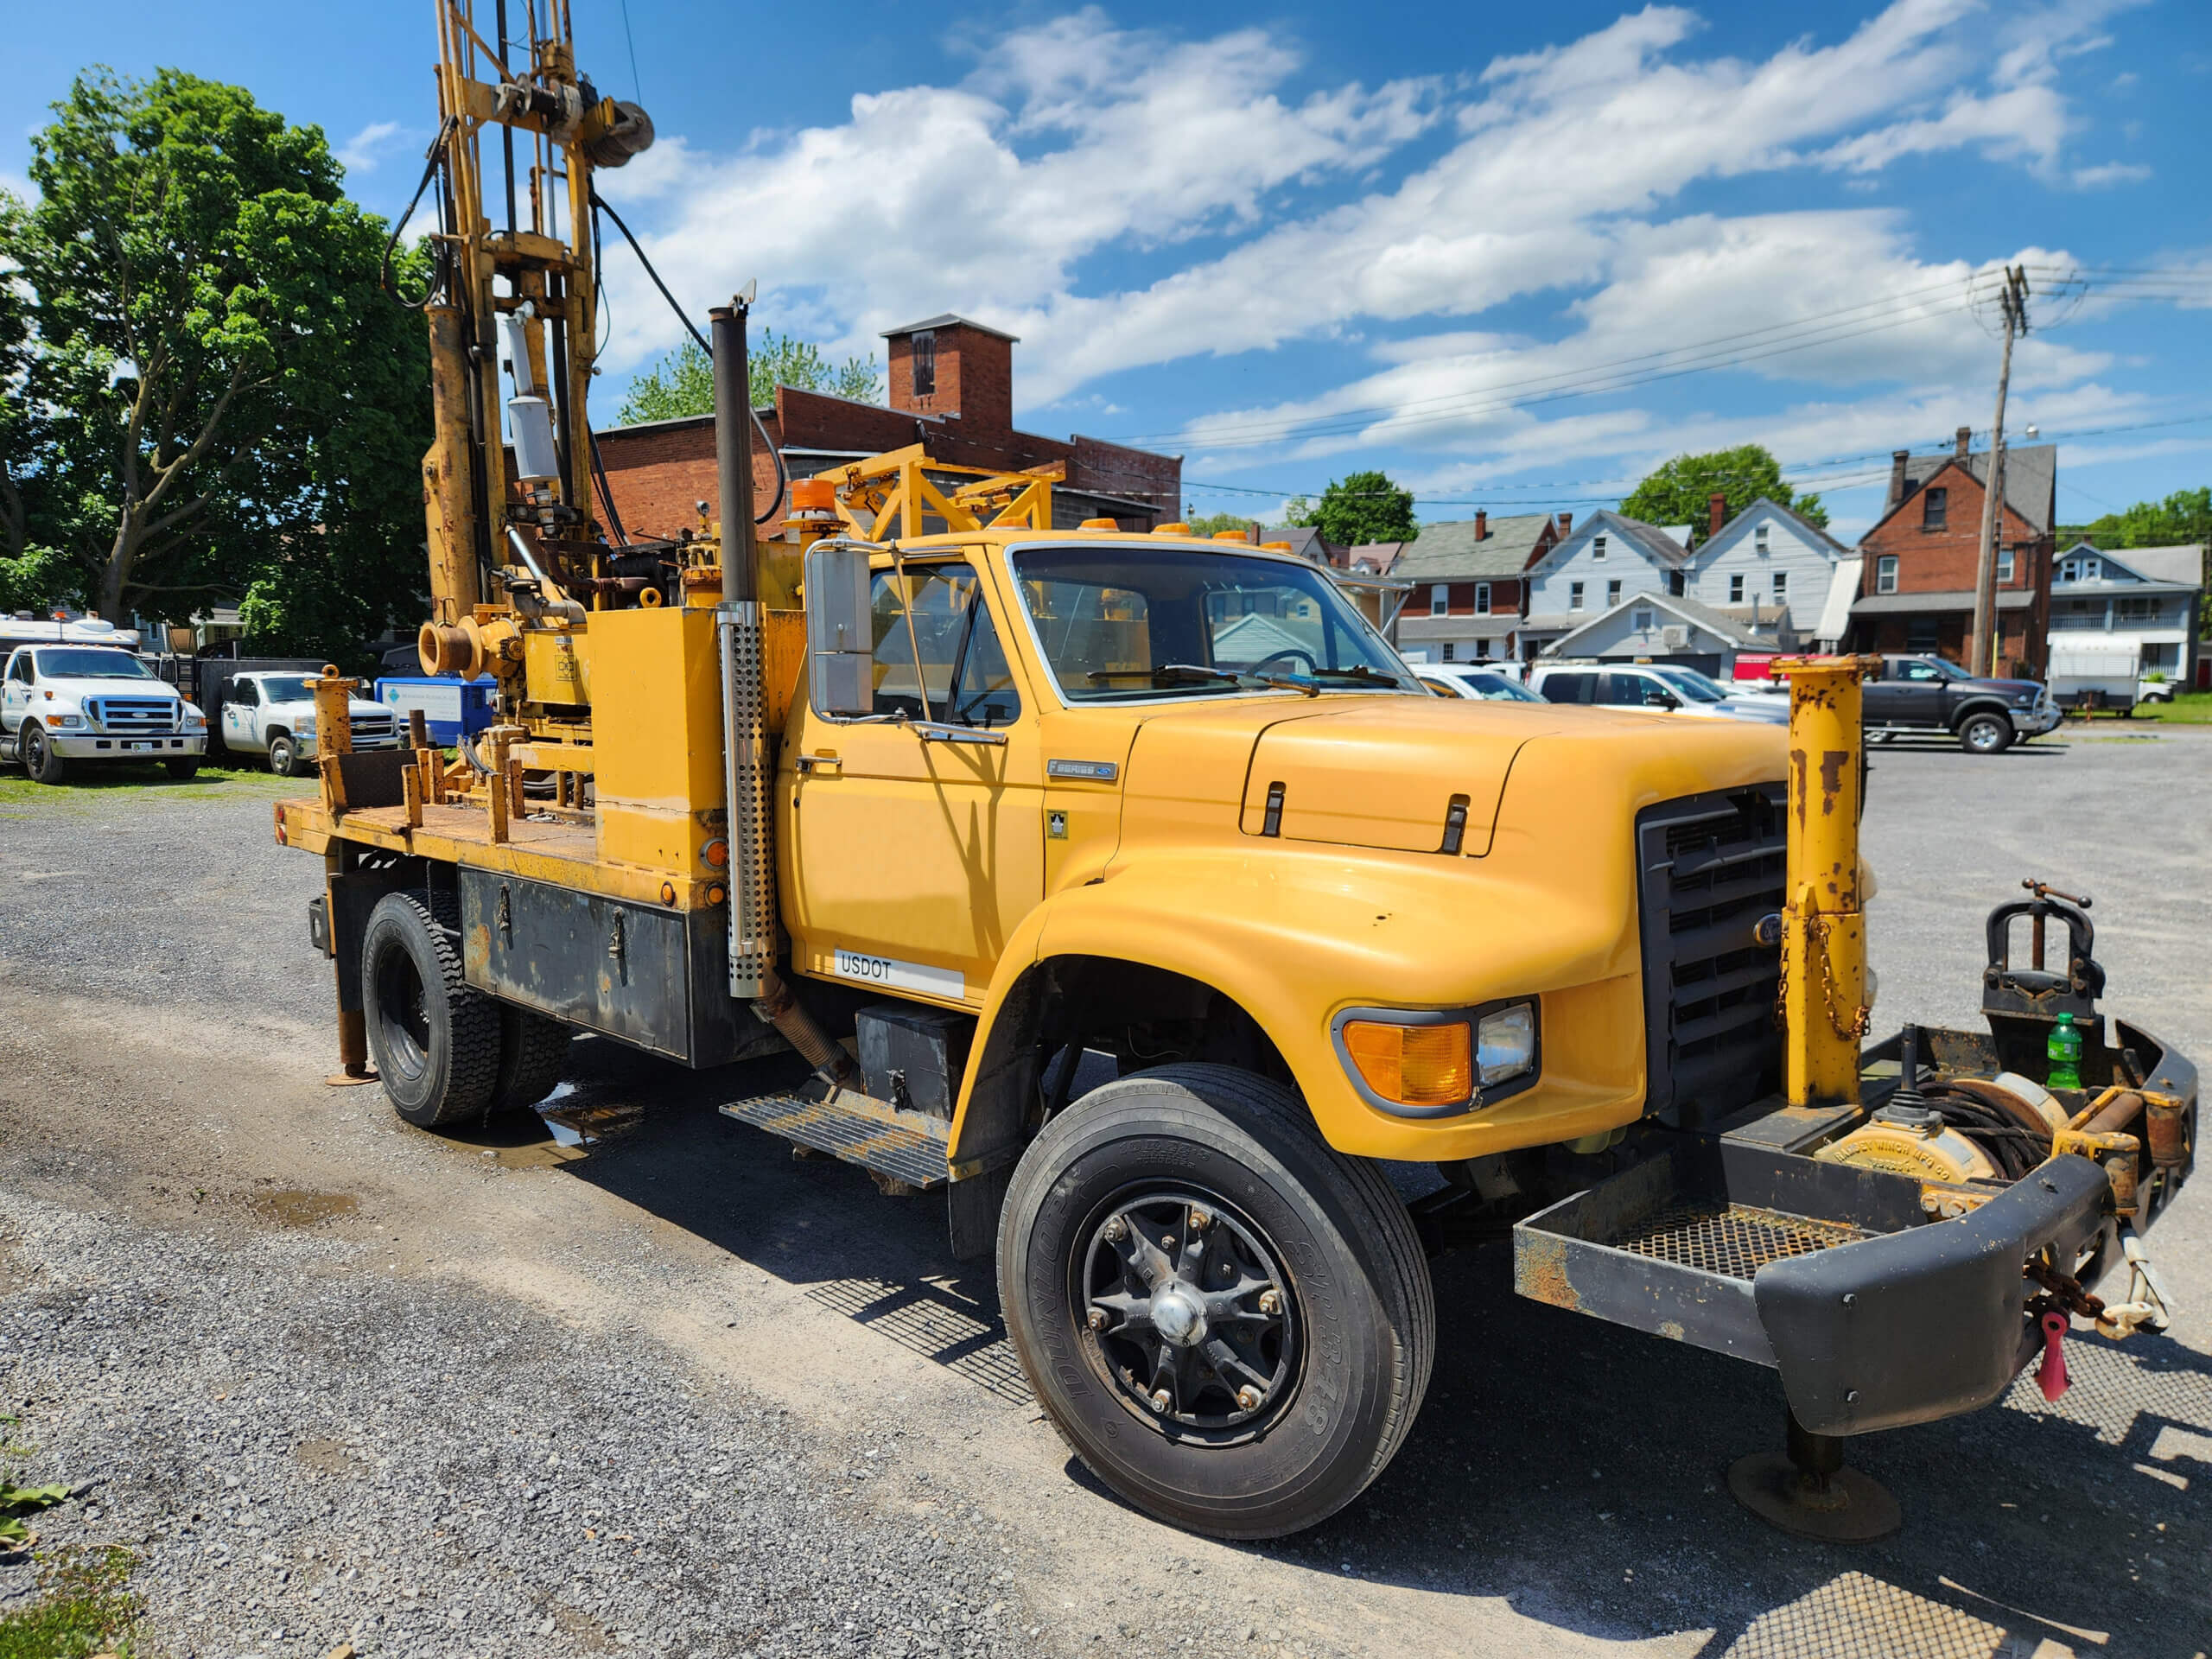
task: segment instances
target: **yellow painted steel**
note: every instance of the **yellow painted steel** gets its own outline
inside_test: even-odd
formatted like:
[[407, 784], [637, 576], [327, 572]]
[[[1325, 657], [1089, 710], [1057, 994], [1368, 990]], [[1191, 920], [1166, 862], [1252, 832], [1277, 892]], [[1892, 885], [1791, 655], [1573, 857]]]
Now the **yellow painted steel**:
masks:
[[592, 618], [591, 636], [596, 696], [594, 705], [598, 855], [609, 861], [689, 876], [710, 874], [700, 850], [727, 831], [722, 752], [719, 647], [712, 612], [664, 608], [600, 612]]
[[1867, 1028], [1863, 874], [1858, 844], [1863, 783], [1862, 677], [1879, 671], [1879, 658], [1778, 658], [1774, 669], [1789, 679], [1787, 903], [1783, 919], [1782, 1007], [1785, 1030], [1785, 1092], [1790, 1105], [1855, 1103], [1859, 1098], [1861, 1041]]

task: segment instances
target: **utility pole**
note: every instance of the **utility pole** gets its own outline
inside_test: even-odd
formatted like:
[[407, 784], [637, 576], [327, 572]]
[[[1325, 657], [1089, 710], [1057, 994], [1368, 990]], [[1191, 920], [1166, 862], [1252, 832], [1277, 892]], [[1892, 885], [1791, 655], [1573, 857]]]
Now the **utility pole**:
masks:
[[2017, 334], [2027, 332], [2026, 301], [2029, 290], [2023, 267], [2007, 268], [1999, 301], [2005, 330], [1980, 537], [1972, 645], [1968, 664], [1971, 671], [1994, 678], [2001, 676], [2001, 629], [1997, 612], [1996, 576], [2004, 488], [2005, 417], [2013, 343]]

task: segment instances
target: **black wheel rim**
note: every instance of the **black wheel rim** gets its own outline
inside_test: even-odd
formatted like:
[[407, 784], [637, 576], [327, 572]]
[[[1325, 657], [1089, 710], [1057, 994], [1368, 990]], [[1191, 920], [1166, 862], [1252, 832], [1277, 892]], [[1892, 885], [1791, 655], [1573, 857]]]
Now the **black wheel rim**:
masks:
[[423, 982], [410, 952], [393, 944], [381, 952], [375, 971], [377, 1018], [386, 1066], [411, 1079], [420, 1077], [428, 1067], [430, 1037], [427, 998]]
[[35, 728], [28, 728], [23, 732], [22, 747], [27, 770], [36, 773], [44, 770], [45, 758], [42, 734]]
[[1134, 1415], [1173, 1440], [1230, 1446], [1257, 1436], [1287, 1411], [1295, 1391], [1300, 1347], [1300, 1323], [1294, 1287], [1280, 1265], [1282, 1256], [1262, 1230], [1211, 1192], [1178, 1185], [1127, 1189], [1095, 1211], [1084, 1232], [1071, 1299], [1086, 1354], [1094, 1370]]

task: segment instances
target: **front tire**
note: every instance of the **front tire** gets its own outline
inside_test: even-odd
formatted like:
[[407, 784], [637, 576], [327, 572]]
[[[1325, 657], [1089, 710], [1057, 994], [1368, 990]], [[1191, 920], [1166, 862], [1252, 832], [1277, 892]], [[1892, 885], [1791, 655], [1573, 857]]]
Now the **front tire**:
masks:
[[436, 925], [458, 929], [458, 902], [451, 893], [435, 893], [429, 906], [417, 893], [388, 893], [372, 912], [363, 941], [362, 987], [367, 1039], [385, 1091], [402, 1119], [421, 1128], [436, 1128], [485, 1113], [499, 1078], [501, 1053], [500, 1005], [465, 982], [457, 939]]
[[1007, 1329], [1032, 1387], [1060, 1433], [1091, 1471], [1131, 1503], [1175, 1526], [1227, 1538], [1273, 1538], [1313, 1526], [1354, 1499], [1385, 1467], [1408, 1433], [1427, 1385], [1434, 1347], [1434, 1305], [1423, 1253], [1404, 1207], [1379, 1167], [1328, 1148], [1298, 1098], [1276, 1084], [1228, 1066], [1178, 1064], [1128, 1077], [1096, 1090], [1047, 1124], [1017, 1166], [1001, 1218], [997, 1268]]
[[1957, 734], [1960, 743], [1967, 753], [1980, 755], [1996, 755], [2011, 747], [2014, 735], [2012, 726], [2008, 719], [1994, 713], [1982, 712], [1971, 715], [1959, 725]]
[[196, 777], [202, 762], [196, 756], [166, 760], [163, 764], [169, 778], [179, 780], [189, 780]]
[[27, 775], [35, 783], [51, 785], [62, 782], [67, 770], [63, 757], [54, 752], [42, 728], [27, 720], [19, 730], [19, 753]]
[[299, 748], [296, 739], [288, 734], [277, 734], [270, 740], [266, 759], [270, 772], [280, 777], [292, 777], [299, 774]]

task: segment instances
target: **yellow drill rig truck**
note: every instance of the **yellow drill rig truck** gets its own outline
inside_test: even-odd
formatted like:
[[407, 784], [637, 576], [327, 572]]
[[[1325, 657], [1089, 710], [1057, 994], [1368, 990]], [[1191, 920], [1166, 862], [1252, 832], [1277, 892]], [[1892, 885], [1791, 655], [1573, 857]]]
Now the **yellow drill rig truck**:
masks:
[[[781, 531], [757, 536], [744, 300], [713, 312], [720, 509], [693, 537], [643, 543], [624, 537], [592, 474], [597, 168], [620, 164], [651, 138], [643, 113], [601, 98], [575, 72], [563, 0], [520, 41], [461, 0], [442, 0], [436, 284], [428, 297], [437, 434], [423, 469], [435, 613], [421, 632], [425, 671], [493, 677], [500, 724], [461, 750], [350, 751], [344, 678], [323, 675], [320, 792], [276, 806], [276, 837], [326, 861], [314, 937], [334, 962], [344, 1079], [377, 1078], [405, 1120], [431, 1131], [540, 1101], [577, 1030], [700, 1068], [796, 1050], [805, 1081], [724, 1108], [766, 1137], [865, 1167], [888, 1194], [943, 1194], [957, 1256], [995, 1255], [1006, 1330], [1042, 1406], [1085, 1465], [1135, 1505], [1178, 1525], [1235, 1538], [1288, 1534], [1349, 1503], [1391, 1459], [1423, 1401], [1438, 1321], [1427, 1258], [1459, 1241], [1506, 1238], [1522, 1294], [1776, 1369], [1788, 1409], [1788, 1455], [1745, 1459], [1731, 1484], [1760, 1514], [1820, 1537], [1871, 1537], [1897, 1523], [1888, 1496], [1840, 1462], [1842, 1438], [1987, 1406], [2076, 1319], [2119, 1335], [2164, 1317], [2141, 1236], [2190, 1168], [2198, 1094], [2192, 1065], [2149, 1031], [2103, 1015], [2087, 906], [2041, 888], [1992, 914], [1983, 1031], [1913, 1028], [1868, 1043], [1858, 660], [1797, 661], [1789, 728], [1433, 696], [1319, 567], [1267, 548], [1054, 521], [1049, 479], [968, 475], [911, 450], [777, 488]], [[2088, 1039], [2075, 1077], [2051, 1073], [2046, 1038], [2065, 1015]], [[1112, 1057], [1118, 1077], [1078, 1094], [1085, 1055]], [[505, 188], [487, 203], [484, 151], [496, 139]]]

